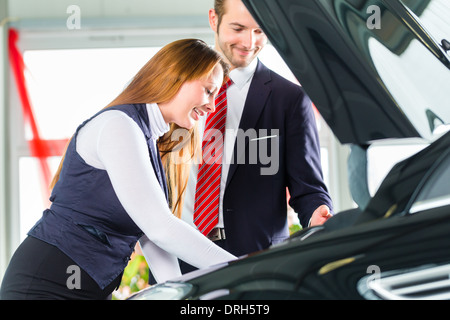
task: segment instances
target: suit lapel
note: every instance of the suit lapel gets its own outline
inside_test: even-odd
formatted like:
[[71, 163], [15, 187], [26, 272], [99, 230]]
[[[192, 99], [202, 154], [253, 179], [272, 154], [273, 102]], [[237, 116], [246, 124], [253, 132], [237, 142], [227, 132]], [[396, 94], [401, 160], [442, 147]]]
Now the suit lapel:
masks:
[[[248, 93], [240, 122], [239, 129], [241, 129], [245, 132], [247, 130], [255, 127], [260, 116], [266, 105], [267, 98], [268, 98], [271, 91], [270, 80], [271, 82], [270, 70], [259, 61], [258, 60], [258, 65], [255, 71]], [[237, 154], [237, 145], [235, 141], [233, 155], [234, 163], [230, 165], [225, 189], [230, 182], [237, 168], [237, 159], [241, 158], [248, 147], [248, 139], [243, 150], [239, 150], [239, 154]]]

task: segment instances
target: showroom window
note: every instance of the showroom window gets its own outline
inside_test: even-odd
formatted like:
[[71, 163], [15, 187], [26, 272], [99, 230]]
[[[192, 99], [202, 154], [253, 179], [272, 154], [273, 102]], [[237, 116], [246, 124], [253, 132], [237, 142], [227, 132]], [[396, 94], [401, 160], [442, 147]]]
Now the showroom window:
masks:
[[[24, 52], [23, 57], [26, 68], [25, 73], [26, 84], [33, 110], [34, 119], [39, 131], [39, 138], [48, 143], [60, 143], [54, 155], [45, 159], [50, 170], [52, 176], [58, 166], [63, 147], [74, 132], [79, 124], [112, 101], [132, 77], [160, 47], [150, 48], [111, 48], [89, 49], [51, 50], [28, 50]], [[44, 173], [39, 159], [28, 154], [19, 155], [19, 162], [18, 167], [19, 177], [20, 236], [22, 240], [28, 231], [41, 215], [43, 210], [48, 206], [48, 177], [44, 177]], [[29, 125], [23, 127], [24, 142], [28, 144], [35, 137]]]

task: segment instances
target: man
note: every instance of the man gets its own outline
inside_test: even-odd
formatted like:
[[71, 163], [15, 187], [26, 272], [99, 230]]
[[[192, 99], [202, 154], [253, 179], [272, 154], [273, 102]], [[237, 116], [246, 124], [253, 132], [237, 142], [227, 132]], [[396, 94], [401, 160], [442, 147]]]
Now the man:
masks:
[[[197, 174], [201, 167], [194, 165], [190, 175], [182, 216], [185, 221], [199, 228], [205, 235], [232, 254], [239, 256], [267, 248], [288, 238], [286, 191], [287, 186], [290, 194], [289, 203], [299, 215], [300, 222], [304, 227], [323, 224], [331, 215], [332, 202], [323, 181], [320, 163], [319, 143], [311, 101], [301, 88], [271, 71], [256, 58], [267, 42], [267, 38], [241, 0], [216, 0], [214, 9], [209, 10], [209, 24], [215, 33], [215, 48], [224, 56], [231, 67], [230, 77], [232, 82], [221, 99], [227, 106], [223, 156], [221, 170], [217, 220], [210, 217], [217, 213], [208, 213], [210, 218], [199, 217], [199, 208], [206, 212], [212, 199], [203, 199], [203, 209], [200, 196], [195, 194], [214, 177], [208, 170], [197, 180]], [[203, 196], [213, 193], [203, 189]], [[207, 221], [204, 226], [197, 226], [202, 221]], [[203, 149], [203, 160], [206, 152], [211, 152]], [[206, 119], [207, 130], [211, 130]], [[220, 112], [216, 103], [216, 113]], [[270, 153], [271, 161], [266, 161]]]

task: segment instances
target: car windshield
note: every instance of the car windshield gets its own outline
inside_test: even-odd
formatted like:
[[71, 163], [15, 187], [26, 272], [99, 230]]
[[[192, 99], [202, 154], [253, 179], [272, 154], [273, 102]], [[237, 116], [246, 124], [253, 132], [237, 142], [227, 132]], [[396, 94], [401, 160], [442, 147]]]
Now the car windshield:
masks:
[[[423, 138], [433, 140], [435, 135], [446, 131], [450, 122], [450, 108], [448, 96], [450, 89], [450, 72], [448, 62], [450, 58], [442, 49], [437, 57], [436, 50], [425, 45], [415, 38], [407, 26], [407, 19], [401, 19], [389, 11], [380, 0], [376, 5], [367, 8], [368, 12], [373, 9], [374, 18], [367, 21], [360, 18], [360, 13], [355, 2], [359, 1], [347, 0], [345, 5], [346, 11], [339, 7], [340, 17], [340, 23], [345, 25], [355, 44], [359, 48], [382, 82], [396, 101], [399, 107]], [[413, 19], [418, 18], [423, 26], [439, 44], [443, 39], [450, 40], [450, 0], [403, 0], [402, 4], [407, 8], [409, 17]], [[336, 1], [334, 5], [343, 6], [342, 1]], [[376, 19], [379, 12], [379, 20]]]
[[433, 164], [429, 171], [430, 172], [421, 184], [418, 194], [410, 211], [411, 214], [432, 208], [450, 205], [450, 156], [450, 152], [446, 151], [441, 156], [442, 160], [440, 159]]

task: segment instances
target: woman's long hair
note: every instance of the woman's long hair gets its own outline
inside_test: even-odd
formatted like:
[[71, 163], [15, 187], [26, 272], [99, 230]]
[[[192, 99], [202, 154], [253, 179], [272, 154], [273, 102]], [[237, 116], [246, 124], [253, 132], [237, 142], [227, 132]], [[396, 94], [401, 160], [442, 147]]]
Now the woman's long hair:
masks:
[[[168, 44], [155, 54], [141, 69], [123, 91], [111, 102], [105, 108], [124, 104], [165, 103], [174, 98], [184, 83], [191, 81], [207, 78], [212, 72], [215, 66], [220, 63], [224, 71], [225, 76], [228, 72], [228, 66], [217, 52], [200, 39], [183, 39]], [[165, 170], [169, 192], [169, 204], [173, 213], [180, 218], [183, 202], [183, 195], [186, 188], [189, 174], [189, 168], [191, 161], [184, 161], [180, 163], [179, 158], [194, 160], [199, 144], [197, 130], [197, 126], [187, 132], [185, 128], [186, 133], [182, 139], [173, 139], [173, 133], [180, 129], [176, 124], [171, 124], [169, 132], [158, 140], [158, 145]], [[58, 180], [64, 159], [64, 154], [50, 187], [52, 189]], [[175, 157], [170, 156], [175, 151], [182, 155]], [[189, 154], [187, 158], [185, 153]]]

